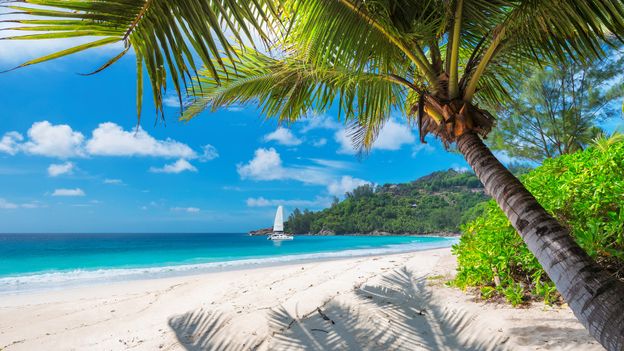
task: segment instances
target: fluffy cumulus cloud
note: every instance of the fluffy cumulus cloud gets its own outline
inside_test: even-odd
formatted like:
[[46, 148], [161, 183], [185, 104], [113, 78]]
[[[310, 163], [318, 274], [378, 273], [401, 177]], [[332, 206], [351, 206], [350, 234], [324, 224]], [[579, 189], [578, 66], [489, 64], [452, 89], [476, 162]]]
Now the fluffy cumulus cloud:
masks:
[[82, 148], [84, 137], [82, 133], [75, 131], [68, 125], [63, 124], [57, 125], [53, 125], [47, 121], [35, 122], [28, 131], [28, 141], [20, 146], [25, 152], [31, 154], [51, 157], [66, 158], [75, 157], [84, 155]]
[[184, 159], [180, 159], [175, 162], [170, 164], [167, 164], [161, 168], [153, 167], [150, 168], [150, 172], [155, 173], [163, 173], [176, 174], [181, 173], [187, 171], [193, 172], [197, 172], [197, 168], [192, 165], [191, 163]]
[[[372, 147], [373, 150], [384, 150], [395, 151], [401, 149], [405, 145], [415, 143], [416, 138], [412, 130], [409, 126], [390, 119], [385, 124], [374, 143]], [[353, 144], [353, 141], [348, 130], [344, 129], [340, 129], [335, 132], [334, 136], [335, 140], [340, 146], [338, 153], [347, 154], [355, 154], [357, 151]]]
[[74, 130], [68, 125], [62, 124], [54, 125], [47, 121], [41, 121], [33, 124], [27, 133], [27, 140], [19, 133], [14, 131], [6, 133], [0, 139], [0, 152], [14, 155], [20, 151], [25, 153], [64, 159], [68, 158], [90, 156], [150, 157], [196, 159], [202, 162], [214, 159], [219, 156], [217, 149], [211, 145], [204, 145], [199, 153], [186, 144], [170, 139], [158, 140], [141, 128], [137, 130], [125, 130], [120, 126], [111, 122], [102, 123], [93, 131], [90, 139], [86, 140], [83, 134]]
[[136, 131], [126, 131], [121, 127], [114, 123], [108, 122], [100, 124], [92, 133], [92, 137], [86, 144], [86, 149], [91, 155], [110, 156], [145, 156], [171, 158], [193, 158], [197, 157], [195, 151], [185, 144], [170, 139], [162, 140], [157, 140], [141, 128]]
[[332, 197], [318, 197], [313, 200], [301, 200], [297, 199], [291, 200], [269, 199], [262, 197], [256, 198], [249, 198], [245, 201], [248, 207], [272, 207], [280, 205], [288, 206], [293, 207], [307, 207], [305, 208], [326, 207], [332, 204]]
[[385, 124], [374, 144], [373, 149], [386, 150], [399, 150], [404, 144], [412, 144], [416, 139], [411, 129], [408, 125], [402, 124], [393, 120], [388, 120]]
[[291, 130], [282, 127], [278, 127], [275, 131], [264, 136], [264, 141], [267, 142], [273, 141], [279, 144], [286, 146], [295, 146], [299, 145], [303, 142], [293, 134]]
[[[91, 138], [86, 139], [82, 133], [75, 131], [68, 125], [63, 124], [55, 125], [47, 121], [34, 122], [27, 134], [27, 138], [15, 131], [5, 133], [0, 140], [0, 153], [14, 155], [20, 152], [28, 154], [64, 159], [79, 157], [103, 156], [110, 157], [142, 157], [179, 158], [176, 162], [166, 165], [161, 168], [153, 167], [149, 171], [156, 173], [180, 173], [186, 171], [198, 171], [188, 160], [196, 160], [200, 162], [207, 162], [220, 156], [215, 147], [209, 144], [202, 146], [199, 153], [186, 144], [168, 138], [163, 140], [156, 139], [140, 127], [138, 130], [125, 130], [120, 126], [111, 122], [102, 123], [92, 131]], [[58, 164], [53, 164], [48, 167], [48, 174], [53, 177], [71, 173], [74, 168], [74, 164], [69, 162]], [[107, 184], [115, 184], [108, 181], [103, 181]]]
[[255, 149], [254, 158], [246, 164], [241, 164], [237, 165], [237, 170], [242, 179], [265, 180], [276, 180], [284, 178], [284, 170], [282, 166], [282, 162], [280, 156], [274, 148], [267, 149], [263, 148], [260, 148], [256, 150]]
[[337, 196], [341, 196], [350, 191], [360, 186], [364, 185], [371, 184], [371, 183], [362, 179], [356, 178], [349, 176], [343, 176], [339, 179], [334, 181], [328, 185], [328, 192], [332, 195]]
[[60, 188], [62, 189], [55, 189], [53, 193], [52, 192], [52, 196], [61, 197], [81, 197], [86, 195], [84, 191], [80, 188], [70, 189]]
[[254, 157], [247, 163], [238, 165], [237, 170], [242, 179], [259, 180], [267, 181], [270, 180], [292, 180], [301, 182], [305, 184], [326, 186], [327, 190], [330, 194], [340, 196], [358, 186], [364, 184], [369, 184], [366, 181], [348, 176], [344, 176], [340, 177], [336, 172], [350, 167], [350, 164], [344, 162], [338, 161], [319, 159], [312, 159], [313, 165], [302, 165], [284, 166], [279, 153], [273, 148], [266, 149], [262, 148], [255, 150]]
[[9, 132], [4, 134], [4, 135], [0, 140], [0, 153], [6, 153], [10, 155], [15, 155], [19, 150], [20, 143], [24, 138], [20, 133], [14, 132]]
[[255, 151], [254, 158], [247, 163], [237, 165], [238, 172], [242, 179], [261, 180], [294, 180], [307, 184], [324, 185], [329, 183], [333, 177], [332, 170], [326, 167], [310, 166], [296, 166], [284, 167], [279, 153], [273, 148], [266, 149], [260, 148]]
[[72, 173], [74, 168], [74, 164], [71, 162], [64, 162], [66, 163], [58, 164], [52, 164], [48, 167], [47, 171], [49, 176], [54, 177], [59, 176], [65, 174], [70, 174]]

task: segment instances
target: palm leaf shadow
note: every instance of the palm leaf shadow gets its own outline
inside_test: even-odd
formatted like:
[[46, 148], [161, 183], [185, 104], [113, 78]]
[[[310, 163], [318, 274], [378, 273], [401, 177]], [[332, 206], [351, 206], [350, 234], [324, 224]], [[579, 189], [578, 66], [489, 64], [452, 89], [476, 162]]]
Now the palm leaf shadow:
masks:
[[198, 311], [190, 312], [170, 318], [168, 323], [170, 327], [175, 333], [180, 345], [189, 351], [211, 350], [218, 351], [233, 351], [256, 350], [264, 340], [249, 338], [241, 338], [232, 333], [232, 331], [227, 328], [230, 318], [226, 318], [222, 313], [215, 311], [210, 312], [202, 309]]
[[257, 350], [260, 346], [268, 346], [268, 350], [308, 350], [312, 351], [333, 350], [474, 350], [507, 350], [503, 336], [495, 336], [486, 339], [469, 329], [474, 318], [466, 313], [436, 304], [424, 277], [415, 278], [409, 270], [404, 267], [381, 277], [378, 284], [366, 285], [355, 290], [356, 300], [334, 298], [306, 315], [298, 316], [281, 306], [270, 311], [266, 319], [271, 334], [266, 337], [253, 337], [245, 338], [236, 333], [236, 326], [230, 323], [231, 319], [219, 312], [201, 310], [184, 314], [170, 319], [169, 324], [181, 345], [188, 351], [206, 350], [229, 351]]
[[295, 317], [283, 308], [272, 311], [269, 317], [270, 328], [274, 331], [270, 346], [271, 350], [413, 350], [505, 350], [505, 340], [501, 335], [484, 340], [470, 335], [460, 339], [460, 335], [473, 321], [467, 314], [437, 305], [433, 302], [431, 292], [426, 287], [425, 277], [414, 278], [411, 272], [403, 268], [382, 277], [379, 285], [369, 285], [356, 289], [357, 303], [342, 304], [334, 298], [322, 307], [322, 312], [329, 320], [316, 311], [300, 318]]

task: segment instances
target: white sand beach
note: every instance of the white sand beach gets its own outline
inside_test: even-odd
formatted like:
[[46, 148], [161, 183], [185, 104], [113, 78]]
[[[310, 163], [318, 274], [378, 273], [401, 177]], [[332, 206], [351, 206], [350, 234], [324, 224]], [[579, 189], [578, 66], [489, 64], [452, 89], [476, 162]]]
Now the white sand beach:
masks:
[[479, 301], [455, 289], [444, 286], [443, 282], [454, 273], [455, 261], [448, 248], [410, 253], [303, 263], [179, 277], [114, 283], [60, 290], [0, 297], [0, 351], [23, 350], [602, 350], [577, 321], [568, 308], [552, 308], [539, 304], [520, 309]]

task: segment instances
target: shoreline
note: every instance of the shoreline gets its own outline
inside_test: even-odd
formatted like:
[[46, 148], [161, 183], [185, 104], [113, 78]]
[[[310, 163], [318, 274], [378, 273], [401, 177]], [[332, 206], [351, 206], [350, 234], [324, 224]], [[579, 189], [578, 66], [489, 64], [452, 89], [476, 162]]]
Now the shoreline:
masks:
[[46, 292], [7, 296], [0, 299], [0, 349], [7, 351], [47, 349], [183, 350], [196, 349], [247, 350], [357, 349], [462, 350], [567, 350], [571, 349], [602, 350], [575, 319], [568, 308], [553, 308], [538, 304], [521, 309], [477, 301], [472, 297], [443, 284], [454, 274], [455, 260], [448, 248], [425, 251], [330, 260], [184, 276], [113, 283]]
[[[335, 233], [331, 232], [327, 234], [321, 233], [307, 233], [303, 234], [299, 233], [287, 233], [285, 234], [296, 236], [317, 236], [321, 237], [330, 236], [365, 236], [380, 237], [389, 236], [412, 237], [441, 237], [445, 238], [452, 237], [459, 237], [462, 235], [461, 232], [448, 232], [426, 233], [399, 233], [379, 232], [376, 231], [368, 233]], [[266, 228], [268, 229], [263, 229], [248, 231], [246, 234], [250, 236], [267, 236], [272, 233], [274, 233], [272, 229]]]
[[[276, 267], [293, 264], [321, 262], [333, 260], [341, 260], [364, 257], [379, 256], [426, 251], [449, 247], [457, 242], [429, 245], [401, 244], [384, 247], [356, 249], [299, 254], [290, 254], [252, 258], [246, 258], [191, 264], [181, 264], [141, 267], [86, 269], [66, 271], [48, 271], [0, 277], [0, 297], [18, 294], [24, 294], [48, 291], [56, 291], [74, 287], [80, 287], [100, 285], [111, 283], [137, 281], [156, 279], [192, 276], [210, 273], [228, 272], [259, 268], [265, 268]], [[439, 237], [450, 241], [455, 238], [449, 237]], [[11, 286], [17, 286], [21, 285], [24, 287], [11, 289]]]

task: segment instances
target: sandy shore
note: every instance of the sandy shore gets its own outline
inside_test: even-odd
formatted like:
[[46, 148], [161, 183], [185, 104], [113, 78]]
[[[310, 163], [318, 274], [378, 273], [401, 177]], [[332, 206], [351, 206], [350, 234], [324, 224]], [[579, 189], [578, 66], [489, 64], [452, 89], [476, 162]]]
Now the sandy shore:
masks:
[[179, 277], [118, 283], [29, 294], [0, 297], [0, 350], [322, 350], [602, 350], [576, 320], [569, 309], [534, 304], [531, 308], [519, 309], [479, 302], [455, 289], [444, 287], [443, 282], [454, 272], [455, 262], [448, 248], [412, 253], [317, 262]]

